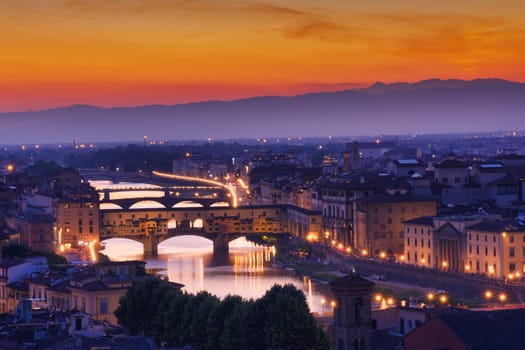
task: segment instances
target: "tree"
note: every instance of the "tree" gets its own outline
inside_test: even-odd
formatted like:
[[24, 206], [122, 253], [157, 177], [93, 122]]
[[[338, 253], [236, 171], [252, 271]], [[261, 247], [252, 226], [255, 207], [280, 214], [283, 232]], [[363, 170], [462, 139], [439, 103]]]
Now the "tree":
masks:
[[265, 349], [296, 349], [313, 350], [330, 349], [330, 345], [326, 335], [317, 324], [310, 312], [304, 294], [292, 285], [289, 284], [284, 286], [276, 285], [269, 290], [262, 298], [257, 301], [263, 317], [262, 323], [265, 336]]
[[221, 348], [220, 341], [220, 336], [224, 333], [226, 320], [233, 312], [236, 307], [243, 304], [243, 299], [239, 296], [233, 296], [229, 295], [221, 302], [216, 304], [209, 314], [207, 326], [207, 340], [206, 349], [213, 350]]
[[219, 349], [227, 350], [250, 349], [255, 349], [254, 336], [250, 331], [251, 318], [252, 312], [255, 306], [255, 302], [250, 301], [235, 305], [232, 311], [225, 320], [223, 333], [220, 337], [219, 342], [220, 346]]
[[165, 311], [163, 308], [169, 297], [173, 295], [175, 289], [171, 283], [156, 277], [147, 277], [141, 280], [136, 281], [129, 287], [127, 291], [121, 298], [119, 302], [119, 306], [115, 311], [118, 322], [129, 330], [131, 334], [136, 335], [142, 333], [156, 337], [160, 337], [161, 328], [159, 330], [154, 320]]

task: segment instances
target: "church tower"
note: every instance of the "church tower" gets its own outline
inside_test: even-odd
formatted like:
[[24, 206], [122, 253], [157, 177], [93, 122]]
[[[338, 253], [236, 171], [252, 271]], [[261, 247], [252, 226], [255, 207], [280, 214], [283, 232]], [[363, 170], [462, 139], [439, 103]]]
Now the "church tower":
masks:
[[333, 294], [336, 299], [336, 305], [334, 309], [334, 346], [335, 350], [371, 350], [372, 327], [371, 326], [371, 301], [374, 284], [367, 280], [354, 274], [351, 274], [333, 281], [330, 284]]

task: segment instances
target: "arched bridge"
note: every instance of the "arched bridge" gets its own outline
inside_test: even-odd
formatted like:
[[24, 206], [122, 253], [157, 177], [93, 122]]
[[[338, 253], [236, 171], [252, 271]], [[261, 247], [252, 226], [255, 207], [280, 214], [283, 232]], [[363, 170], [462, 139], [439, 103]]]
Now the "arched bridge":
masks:
[[168, 209], [172, 208], [183, 207], [186, 205], [190, 206], [194, 205], [205, 207], [205, 208], [227, 203], [231, 207], [231, 199], [227, 197], [225, 198], [215, 197], [211, 198], [195, 197], [145, 197], [143, 198], [137, 198], [115, 199], [106, 201], [104, 200], [100, 201], [100, 204], [110, 205], [126, 210], [133, 210], [135, 205], [136, 206], [143, 203], [147, 203], [151, 204], [152, 202], [157, 203], [160, 207]]
[[100, 237], [100, 241], [113, 238], [124, 238], [133, 240], [143, 244], [144, 248], [144, 255], [147, 257], [156, 257], [158, 254], [158, 245], [165, 240], [175, 237], [188, 235], [199, 236], [213, 241], [214, 254], [228, 255], [229, 251], [229, 242], [241, 237], [248, 236], [253, 236], [253, 233], [208, 233], [202, 228], [182, 227], [171, 229], [167, 229], [167, 224], [165, 220], [146, 220], [138, 222], [138, 229], [127, 232], [123, 234], [116, 231], [111, 231], [101, 232]]
[[[128, 189], [104, 189], [102, 192], [104, 197], [100, 200], [100, 204], [113, 205], [125, 210], [134, 209], [133, 206], [141, 202], [155, 202], [164, 208], [173, 208], [177, 207], [181, 204], [197, 204], [203, 207], [210, 207], [220, 203], [227, 203], [230, 207], [232, 204], [232, 198], [230, 194], [225, 192], [222, 188], [208, 187], [193, 187], [183, 191], [179, 188], [169, 187], [160, 188]], [[122, 192], [122, 191], [129, 192], [157, 191], [165, 193], [162, 197], [155, 196], [128, 198], [112, 198], [111, 193]]]

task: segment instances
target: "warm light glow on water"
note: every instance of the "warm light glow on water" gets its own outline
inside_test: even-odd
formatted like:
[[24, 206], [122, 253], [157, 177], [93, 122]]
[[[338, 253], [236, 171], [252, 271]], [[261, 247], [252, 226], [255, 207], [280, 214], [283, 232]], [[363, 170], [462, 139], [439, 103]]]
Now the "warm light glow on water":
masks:
[[[159, 275], [166, 275], [172, 281], [184, 284], [184, 290], [193, 293], [205, 290], [222, 298], [230, 294], [239, 295], [246, 299], [255, 299], [260, 297], [275, 284], [284, 284], [291, 283], [304, 292], [310, 309], [314, 312], [321, 312], [322, 305], [321, 300], [329, 298], [326, 292], [327, 286], [314, 283], [308, 278], [297, 277], [295, 272], [291, 270], [272, 268], [272, 259], [275, 254], [275, 247], [260, 247], [242, 237], [230, 243], [229, 265], [215, 264], [213, 253], [213, 243], [209, 240], [196, 236], [183, 236], [166, 240], [159, 245], [159, 258], [146, 260], [147, 268], [162, 269]], [[103, 253], [109, 256], [111, 260], [119, 261], [136, 259], [143, 260], [143, 248], [141, 243], [125, 239], [112, 239], [107, 241]]]

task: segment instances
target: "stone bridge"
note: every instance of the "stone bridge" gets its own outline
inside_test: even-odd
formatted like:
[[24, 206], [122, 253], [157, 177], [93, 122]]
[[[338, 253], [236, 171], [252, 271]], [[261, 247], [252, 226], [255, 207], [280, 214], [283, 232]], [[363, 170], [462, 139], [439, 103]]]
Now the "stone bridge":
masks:
[[229, 242], [241, 237], [252, 235], [254, 233], [206, 233], [203, 229], [187, 228], [167, 229], [157, 220], [149, 220], [141, 223], [139, 232], [123, 234], [119, 233], [100, 233], [100, 241], [113, 238], [124, 238], [136, 241], [143, 244], [145, 257], [158, 257], [158, 246], [161, 242], [174, 237], [191, 235], [205, 238], [213, 242], [213, 249], [214, 255], [227, 256], [229, 253]]

